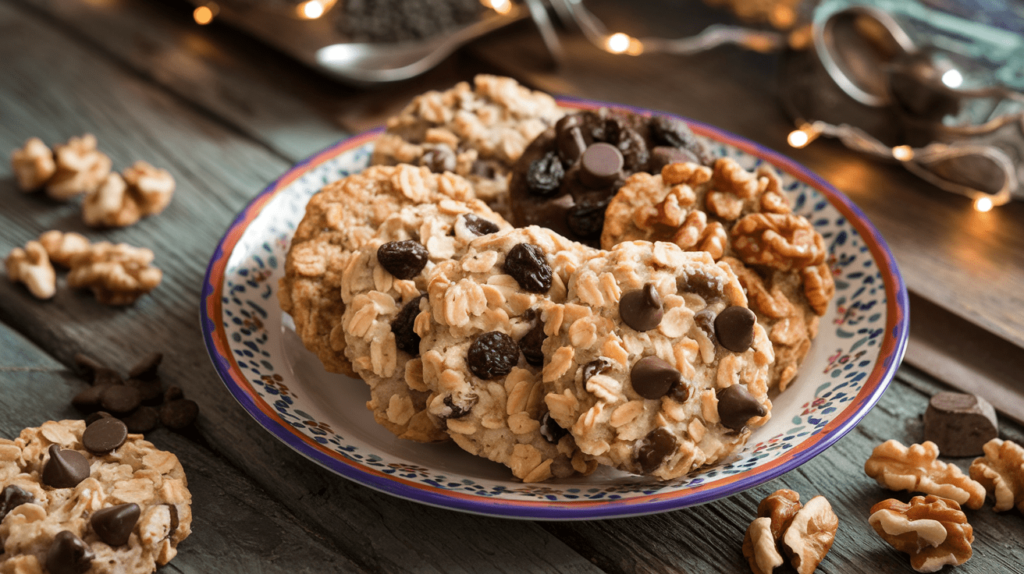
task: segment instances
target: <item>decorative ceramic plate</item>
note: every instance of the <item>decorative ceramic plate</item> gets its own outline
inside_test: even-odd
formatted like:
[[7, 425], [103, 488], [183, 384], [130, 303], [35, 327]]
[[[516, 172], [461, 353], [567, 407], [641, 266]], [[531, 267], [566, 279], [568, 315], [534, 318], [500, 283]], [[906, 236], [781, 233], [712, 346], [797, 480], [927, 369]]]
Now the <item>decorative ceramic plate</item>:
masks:
[[[853, 428], [879, 400], [903, 358], [908, 334], [908, 302], [905, 287], [890, 251], [876, 229], [850, 200], [802, 166], [742, 138], [694, 121], [686, 120], [715, 155], [733, 157], [748, 170], [766, 161], [781, 171], [785, 190], [795, 211], [807, 217], [825, 238], [837, 292], [820, 324], [820, 333], [790, 389], [775, 398], [771, 421], [754, 432], [744, 449], [719, 464], [677, 480], [663, 482], [602, 468], [589, 477], [531, 484], [515, 481], [506, 467], [469, 455], [452, 443], [426, 445], [398, 439], [376, 424], [364, 405], [370, 394], [363, 382], [325, 371], [315, 355], [305, 350], [289, 318], [280, 308], [276, 293], [291, 235], [303, 216], [306, 202], [325, 184], [366, 167], [379, 129], [345, 140], [301, 162], [258, 195], [232, 223], [214, 253], [203, 284], [201, 322], [208, 350], [218, 373], [240, 404], [269, 432], [306, 457], [347, 478], [389, 494], [441, 507], [496, 516], [536, 519], [591, 519], [654, 513], [700, 504], [740, 492], [791, 471], [825, 450]], [[603, 104], [584, 101], [561, 101], [568, 108], [593, 108]]]

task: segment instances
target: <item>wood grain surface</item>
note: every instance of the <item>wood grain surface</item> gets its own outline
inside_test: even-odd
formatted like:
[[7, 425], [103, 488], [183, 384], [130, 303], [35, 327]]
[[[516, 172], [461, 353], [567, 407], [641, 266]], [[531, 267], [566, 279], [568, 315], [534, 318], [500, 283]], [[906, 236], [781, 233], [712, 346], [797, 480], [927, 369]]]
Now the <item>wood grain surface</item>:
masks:
[[[56, 299], [38, 303], [22, 287], [0, 280], [0, 374], [6, 396], [0, 403], [0, 434], [13, 437], [21, 428], [72, 415], [67, 401], [82, 384], [66, 368], [75, 352], [84, 351], [112, 365], [127, 365], [144, 353], [158, 349], [168, 354], [161, 371], [165, 383], [180, 385], [202, 408], [196, 434], [184, 436], [161, 430], [151, 434], [157, 445], [179, 454], [195, 499], [195, 531], [168, 570], [187, 572], [746, 572], [739, 545], [760, 498], [777, 488], [794, 488], [805, 497], [826, 494], [841, 518], [838, 539], [819, 572], [911, 572], [908, 562], [875, 536], [866, 521], [869, 506], [891, 495], [906, 501], [910, 495], [883, 492], [861, 470], [872, 448], [886, 438], [921, 441], [920, 420], [929, 395], [943, 388], [923, 373], [905, 367], [869, 417], [838, 444], [792, 473], [733, 497], [695, 508], [648, 517], [573, 523], [516, 522], [461, 514], [407, 502], [355, 485], [302, 458], [267, 434], [236, 404], [214, 373], [202, 344], [196, 313], [202, 274], [217, 239], [243, 204], [300, 156], [369, 119], [398, 108], [424, 84], [415, 82], [378, 92], [357, 92], [326, 83], [314, 74], [268, 55], [267, 71], [285, 70], [290, 80], [279, 86], [249, 55], [262, 49], [226, 29], [196, 32], [176, 5], [133, 0], [88, 3], [67, 0], [0, 3], [0, 150], [12, 150], [33, 135], [53, 144], [85, 131], [94, 132], [118, 169], [140, 158], [171, 170], [179, 186], [169, 210], [126, 230], [97, 232], [83, 227], [77, 204], [59, 204], [17, 191], [8, 164], [0, 165], [0, 255], [51, 228], [79, 231], [96, 240], [123, 241], [152, 248], [166, 279], [154, 293], [127, 309], [110, 309], [60, 285]], [[996, 515], [988, 508], [967, 513], [976, 531], [975, 557], [956, 572], [1016, 572], [1024, 561], [1024, 518], [1018, 513]], [[758, 112], [713, 108], [711, 121], [738, 132], [758, 130]], [[425, 83], [467, 78], [487, 66], [458, 57]], [[594, 85], [567, 74], [553, 90], [602, 97]], [[758, 86], [755, 80], [722, 78], [719, 92], [737, 99]], [[716, 65], [758, 67], [759, 57], [726, 53]], [[631, 97], [609, 98], [647, 106], [645, 91], [633, 89]], [[1003, 436], [1020, 441], [1022, 428], [1004, 421]], [[775, 128], [761, 120], [760, 137], [770, 139]], [[522, 28], [514, 32], [529, 40], [533, 32]], [[623, 82], [640, 81], [626, 72]], [[495, 38], [498, 47], [512, 40]]]

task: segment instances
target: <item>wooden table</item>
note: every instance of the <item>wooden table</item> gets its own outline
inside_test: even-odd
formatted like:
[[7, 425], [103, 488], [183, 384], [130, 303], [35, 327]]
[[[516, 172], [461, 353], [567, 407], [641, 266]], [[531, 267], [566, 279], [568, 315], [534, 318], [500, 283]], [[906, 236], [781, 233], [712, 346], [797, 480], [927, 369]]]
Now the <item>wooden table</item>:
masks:
[[[403, 501], [351, 483], [302, 458], [266, 433], [235, 403], [212, 369], [200, 336], [197, 315], [201, 277], [215, 242], [244, 202], [294, 162], [339, 138], [377, 123], [416, 93], [470, 78], [475, 72], [510, 70], [495, 54], [515, 43], [537, 44], [528, 27], [485, 41], [414, 82], [370, 92], [340, 87], [228, 28], [195, 26], [184, 4], [134, 0], [17, 0], [0, 4], [0, 152], [6, 154], [32, 135], [52, 143], [92, 131], [120, 170], [139, 158], [169, 169], [179, 182], [176, 198], [165, 213], [128, 229], [100, 232], [83, 227], [77, 206], [58, 204], [17, 191], [8, 163], [0, 163], [0, 255], [51, 228], [83, 232], [90, 237], [153, 247], [166, 278], [157, 291], [125, 310], [99, 306], [90, 295], [60, 288], [54, 301], [38, 303], [21, 287], [0, 280], [0, 435], [8, 437], [46, 420], [76, 417], [68, 399], [86, 384], [71, 372], [72, 356], [81, 350], [111, 365], [127, 365], [147, 351], [164, 351], [163, 380], [180, 386], [202, 409], [196, 433], [185, 436], [160, 429], [148, 436], [160, 447], [176, 452], [185, 467], [194, 499], [194, 531], [167, 570], [205, 572], [746, 572], [740, 541], [760, 499], [777, 488], [794, 488], [805, 497], [826, 494], [840, 517], [840, 531], [821, 572], [910, 572], [908, 561], [874, 535], [866, 522], [870, 505], [889, 496], [862, 473], [863, 464], [873, 447], [886, 439], [921, 441], [921, 415], [931, 394], [945, 387], [917, 369], [904, 366], [879, 405], [853, 432], [816, 459], [772, 482], [713, 504], [649, 517], [574, 523], [510, 521], [461, 514]], [[787, 129], [761, 83], [766, 58], [727, 51], [714, 53], [702, 65], [715, 70], [697, 90], [682, 91], [677, 98], [629, 87], [639, 72], [630, 72], [612, 91], [588, 70], [607, 63], [595, 52], [560, 75], [521, 72], [519, 77], [548, 89], [688, 113], [778, 148]], [[1024, 517], [1015, 512], [997, 516], [987, 508], [967, 513], [976, 533], [975, 556], [959, 572], [1024, 572]], [[892, 170], [876, 168], [833, 146], [819, 146], [798, 156], [849, 192], [845, 177], [877, 182], [895, 178], [901, 187], [919, 191], [923, 185]], [[887, 237], [898, 236], [902, 208], [870, 195], [853, 193], [873, 218], [891, 206], [892, 217], [876, 218]], [[743, 104], [732, 110], [698, 106], [716, 91]], [[1004, 420], [1001, 434], [1014, 441], [1024, 438], [1022, 428]], [[932, 262], [955, 278], [959, 263]], [[953, 201], [939, 198], [928, 210], [947, 210]], [[914, 255], [894, 241], [901, 264]], [[997, 217], [1010, 218], [1021, 211], [1016, 206]], [[938, 290], [918, 297], [942, 299]]]

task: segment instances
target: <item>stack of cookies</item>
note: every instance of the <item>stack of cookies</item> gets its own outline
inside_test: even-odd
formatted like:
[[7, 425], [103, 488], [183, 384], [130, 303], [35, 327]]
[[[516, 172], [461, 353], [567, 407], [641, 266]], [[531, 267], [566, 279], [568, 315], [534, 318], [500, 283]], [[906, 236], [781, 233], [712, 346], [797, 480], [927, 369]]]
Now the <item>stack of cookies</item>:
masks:
[[400, 438], [423, 442], [453, 441], [468, 452], [507, 465], [515, 477], [528, 483], [592, 473], [599, 464], [667, 481], [727, 457], [771, 417], [769, 393], [784, 390], [796, 374], [834, 291], [823, 239], [803, 217], [792, 214], [778, 177], [766, 166], [750, 173], [728, 158], [712, 158], [681, 120], [609, 110], [574, 112], [560, 108], [550, 96], [524, 88], [509, 78], [481, 76], [447, 91], [422, 94], [389, 123], [366, 170], [329, 185], [312, 198], [289, 251], [279, 293], [282, 308], [293, 316], [297, 333], [328, 370], [360, 377], [370, 388], [369, 408], [378, 422]]

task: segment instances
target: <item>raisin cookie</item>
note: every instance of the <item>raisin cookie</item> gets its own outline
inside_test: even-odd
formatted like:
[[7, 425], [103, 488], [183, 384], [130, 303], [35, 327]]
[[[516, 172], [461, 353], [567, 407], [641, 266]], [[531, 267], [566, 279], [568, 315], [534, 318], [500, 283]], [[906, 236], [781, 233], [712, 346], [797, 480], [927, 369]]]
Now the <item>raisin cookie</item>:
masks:
[[548, 94], [527, 89], [511, 78], [488, 75], [477, 75], [472, 85], [463, 81], [445, 92], [431, 91], [416, 97], [400, 114], [388, 120], [386, 132], [376, 142], [371, 162], [375, 165], [415, 164], [425, 166], [435, 173], [452, 172], [467, 178], [473, 183], [478, 197], [502, 212], [507, 204], [508, 175], [513, 165], [533, 139], [560, 118], [565, 113]]
[[328, 371], [357, 376], [344, 353], [345, 339], [340, 320], [345, 308], [341, 296], [341, 275], [350, 254], [372, 238], [379, 224], [402, 207], [439, 201], [444, 198], [463, 200], [475, 198], [469, 181], [450, 173], [437, 175], [422, 167], [400, 165], [372, 167], [327, 185], [309, 200], [304, 217], [296, 229], [285, 262], [285, 276], [280, 280], [278, 295], [282, 309], [293, 317], [297, 333], [307, 348], [316, 354]]
[[466, 451], [509, 466], [515, 476], [526, 483], [590, 472], [597, 466], [578, 451], [572, 437], [546, 414], [541, 381], [543, 327], [539, 320], [545, 306], [565, 300], [567, 277], [591, 250], [543, 228], [529, 227], [488, 235], [473, 241], [463, 258], [439, 263], [428, 275], [428, 302], [414, 324], [421, 338], [421, 352], [424, 384], [435, 394], [428, 404], [429, 411], [444, 422], [451, 438]]
[[746, 291], [759, 322], [768, 332], [774, 348], [776, 360], [770, 371], [770, 386], [784, 390], [795, 376], [817, 333], [819, 317], [825, 313], [835, 291], [833, 275], [826, 261], [827, 253], [823, 239], [807, 219], [792, 212], [776, 173], [765, 165], [752, 172], [746, 171], [732, 159], [722, 158], [715, 161], [713, 169], [690, 163], [676, 163], [665, 167], [659, 175], [637, 174], [630, 178], [608, 205], [601, 245], [607, 249], [627, 240], [669, 241], [688, 251], [705, 251], [730, 265]]
[[158, 450], [139, 434], [128, 434], [124, 424], [114, 418], [102, 418], [87, 427], [83, 421], [50, 421], [37, 428], [25, 428], [16, 440], [0, 439], [0, 480], [4, 486], [0, 502], [0, 535], [4, 552], [0, 556], [0, 572], [11, 573], [73, 572], [149, 574], [176, 556], [176, 548], [191, 532], [191, 496], [183, 469], [174, 454]]
[[574, 436], [579, 449], [599, 462], [632, 473], [670, 480], [722, 459], [744, 444], [752, 429], [764, 424], [770, 417], [767, 375], [774, 354], [766, 333], [749, 309], [741, 285], [727, 264], [714, 262], [708, 253], [686, 252], [671, 243], [625, 242], [584, 262], [569, 278], [566, 303], [551, 305], [542, 314], [547, 338], [542, 348], [547, 359], [542, 379], [549, 391], [544, 398], [553, 419]]
[[383, 222], [374, 237], [351, 256], [342, 276], [341, 296], [346, 308], [341, 320], [346, 338], [345, 352], [357, 373], [370, 387], [372, 396], [366, 407], [373, 412], [376, 421], [400, 438], [424, 442], [448, 440], [439, 420], [425, 410], [430, 391], [423, 383], [422, 364], [419, 358], [420, 340], [413, 327], [426, 291], [426, 274], [437, 264], [462, 255], [470, 241], [478, 237], [511, 228], [504, 219], [479, 200], [460, 201], [444, 199], [436, 203], [406, 207]]

